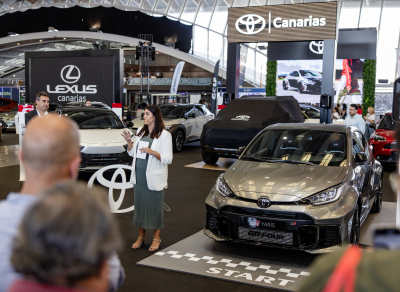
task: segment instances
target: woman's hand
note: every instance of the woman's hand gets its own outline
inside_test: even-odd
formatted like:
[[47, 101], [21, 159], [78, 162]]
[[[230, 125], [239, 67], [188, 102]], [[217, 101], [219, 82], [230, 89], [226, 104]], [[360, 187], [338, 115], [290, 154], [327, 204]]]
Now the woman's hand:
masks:
[[124, 130], [122, 134], [121, 135], [127, 142], [131, 141], [131, 135], [129, 131]]
[[155, 151], [151, 150], [149, 147], [146, 147], [139, 149], [141, 152], [142, 153], [146, 153], [152, 155], [154, 155]]

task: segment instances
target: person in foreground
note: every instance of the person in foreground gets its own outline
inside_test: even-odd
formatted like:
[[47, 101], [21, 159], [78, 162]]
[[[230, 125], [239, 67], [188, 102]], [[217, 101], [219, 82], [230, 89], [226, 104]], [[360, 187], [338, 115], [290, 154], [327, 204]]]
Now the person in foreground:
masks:
[[[340, 249], [337, 251], [327, 255], [322, 255], [317, 258], [311, 266], [309, 271], [312, 275], [303, 281], [298, 291], [301, 292], [315, 292], [319, 291], [330, 292], [350, 291], [361, 292], [372, 292], [381, 291], [390, 292], [399, 291], [400, 287], [400, 278], [398, 274], [400, 263], [400, 250], [383, 250], [375, 249], [363, 250], [356, 246], [349, 246]], [[400, 129], [397, 129], [396, 136], [397, 141], [400, 141]], [[400, 188], [400, 176], [398, 179], [398, 188]]]
[[122, 135], [128, 144], [127, 153], [133, 157], [132, 172], [130, 181], [134, 186], [134, 203], [135, 207], [133, 225], [139, 228], [139, 236], [136, 242], [132, 246], [133, 250], [140, 248], [145, 240], [145, 233], [146, 229], [155, 229], [152, 243], [148, 251], [154, 251], [158, 249], [161, 242], [160, 235], [160, 231], [164, 226], [163, 212], [164, 196], [164, 191], [167, 187], [168, 171], [168, 164], [172, 163], [173, 154], [172, 145], [172, 139], [171, 135], [165, 128], [160, 109], [156, 106], [146, 106], [144, 114], [144, 126], [138, 129], [133, 141], [129, 132], [125, 130]]
[[40, 194], [39, 199], [28, 208], [19, 227], [18, 233], [14, 241], [11, 262], [16, 271], [22, 274], [24, 278], [13, 283], [7, 292], [23, 292], [27, 291], [44, 292], [54, 292], [58, 291], [69, 292], [77, 291], [107, 292], [109, 288], [109, 282], [108, 259], [113, 255], [114, 251], [121, 249], [121, 239], [118, 227], [104, 200], [106, 193], [102, 196], [96, 191], [89, 189], [83, 184], [71, 182], [64, 182], [56, 185]]
[[[79, 149], [79, 135], [77, 125], [71, 120], [65, 117], [60, 117], [56, 114], [51, 113], [41, 118], [36, 117], [32, 118], [26, 130], [22, 144], [22, 149], [19, 154], [20, 160], [25, 169], [26, 179], [21, 189], [20, 193], [10, 193], [5, 200], [0, 202], [0, 292], [6, 291], [11, 283], [21, 275], [17, 274], [11, 265], [10, 258], [12, 247], [12, 240], [17, 233], [17, 229], [27, 208], [37, 200], [37, 194], [60, 181], [69, 180], [75, 181], [78, 175], [78, 167], [81, 160]], [[123, 282], [125, 275], [119, 259], [116, 254], [110, 258], [109, 265], [111, 283], [110, 290], [116, 290]]]
[[345, 121], [345, 125], [348, 126], [354, 126], [358, 128], [364, 135], [365, 131], [365, 122], [361, 115], [357, 114], [358, 108], [359, 107], [355, 104], [351, 104], [349, 108], [349, 115], [346, 117]]

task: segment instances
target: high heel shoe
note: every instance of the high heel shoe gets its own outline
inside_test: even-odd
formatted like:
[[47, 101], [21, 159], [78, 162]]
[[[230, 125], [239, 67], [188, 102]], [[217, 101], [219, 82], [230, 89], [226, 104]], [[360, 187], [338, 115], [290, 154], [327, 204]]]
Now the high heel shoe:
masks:
[[[150, 247], [149, 250], [150, 251], [155, 251], [159, 249], [159, 245], [158, 247], [154, 248]], [[153, 239], [153, 241], [158, 241], [159, 243], [160, 246], [161, 240], [162, 239]]]
[[141, 239], [141, 241], [140, 245], [133, 244], [132, 247], [132, 249], [137, 249], [141, 248], [146, 238], [144, 237], [145, 238], [141, 237], [137, 237], [140, 239]]

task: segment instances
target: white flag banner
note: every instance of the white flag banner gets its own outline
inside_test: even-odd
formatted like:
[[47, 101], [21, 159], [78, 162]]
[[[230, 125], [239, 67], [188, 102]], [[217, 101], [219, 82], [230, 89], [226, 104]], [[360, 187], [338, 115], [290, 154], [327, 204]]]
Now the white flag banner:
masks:
[[396, 51], [396, 65], [397, 69], [396, 74], [397, 72], [396, 78], [400, 77], [400, 49], [395, 49]]
[[174, 72], [172, 80], [170, 93], [172, 94], [176, 94], [177, 92], [178, 87], [182, 71], [185, 63], [184, 61], [180, 61], [176, 66]]

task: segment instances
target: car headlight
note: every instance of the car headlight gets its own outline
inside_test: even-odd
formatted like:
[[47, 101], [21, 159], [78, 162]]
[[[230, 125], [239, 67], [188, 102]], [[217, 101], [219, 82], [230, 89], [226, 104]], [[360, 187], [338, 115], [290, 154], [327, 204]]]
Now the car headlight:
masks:
[[386, 141], [386, 138], [380, 135], [376, 134], [374, 134], [373, 137], [374, 140], [377, 141]]
[[80, 153], [83, 149], [84, 147], [85, 149], [85, 146], [81, 146], [80, 144], [79, 149], [80, 147]]
[[341, 185], [331, 188], [321, 193], [314, 195], [311, 196], [307, 198], [312, 205], [320, 205], [324, 204], [331, 203], [338, 200], [341, 196], [343, 192], [344, 186], [344, 184], [341, 184]]
[[308, 79], [306, 79], [306, 82], [309, 84], [313, 85], [316, 83], [312, 80]]
[[223, 174], [221, 174], [218, 178], [216, 182], [216, 189], [222, 196], [227, 197], [232, 196], [233, 194], [233, 193], [226, 183], [223, 177]]
[[170, 130], [173, 126], [172, 125], [170, 126], [165, 126], [166, 131], [167, 130]]

